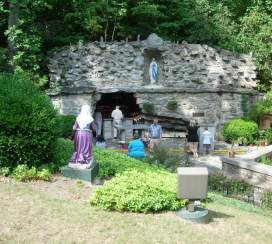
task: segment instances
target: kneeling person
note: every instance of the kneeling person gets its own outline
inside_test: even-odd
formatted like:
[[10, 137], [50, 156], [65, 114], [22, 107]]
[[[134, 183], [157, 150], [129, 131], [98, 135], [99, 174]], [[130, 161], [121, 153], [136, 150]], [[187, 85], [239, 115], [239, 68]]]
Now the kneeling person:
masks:
[[141, 158], [145, 157], [144, 149], [144, 145], [142, 141], [139, 139], [139, 135], [138, 134], [134, 134], [134, 138], [130, 143], [128, 147], [128, 156], [136, 158]]

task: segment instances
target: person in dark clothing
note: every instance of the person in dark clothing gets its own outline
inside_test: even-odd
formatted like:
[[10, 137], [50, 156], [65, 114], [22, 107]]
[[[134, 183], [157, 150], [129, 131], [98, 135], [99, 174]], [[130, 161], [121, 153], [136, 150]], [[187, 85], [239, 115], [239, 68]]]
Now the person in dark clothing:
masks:
[[187, 128], [187, 141], [189, 146], [189, 150], [193, 153], [193, 157], [196, 158], [198, 157], [198, 149], [199, 137], [198, 133], [199, 125], [195, 122], [197, 121], [191, 120], [189, 126]]

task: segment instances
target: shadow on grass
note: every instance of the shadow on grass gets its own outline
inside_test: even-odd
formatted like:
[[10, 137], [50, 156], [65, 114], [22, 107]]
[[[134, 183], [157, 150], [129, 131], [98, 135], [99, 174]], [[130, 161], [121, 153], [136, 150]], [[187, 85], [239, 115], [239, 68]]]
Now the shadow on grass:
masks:
[[209, 222], [211, 222], [215, 219], [229, 218], [233, 218], [235, 216], [227, 214], [216, 211], [210, 210], [208, 210], [209, 220]]

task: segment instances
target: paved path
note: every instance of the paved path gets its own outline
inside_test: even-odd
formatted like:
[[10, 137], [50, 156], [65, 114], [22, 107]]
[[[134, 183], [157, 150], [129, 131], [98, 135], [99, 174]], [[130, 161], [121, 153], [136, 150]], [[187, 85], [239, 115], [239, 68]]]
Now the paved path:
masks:
[[[200, 158], [195, 159], [191, 158], [191, 161], [194, 167], [207, 167], [210, 174], [211, 173], [216, 172], [220, 172], [222, 169], [222, 164], [221, 157], [223, 157], [224, 156], [212, 155], [207, 155], [203, 156], [198, 157]], [[253, 150], [243, 155], [237, 155], [235, 158], [239, 160], [255, 160], [261, 156], [262, 155], [272, 153], [272, 145], [264, 147], [255, 147], [250, 149]]]
[[222, 170], [222, 164], [221, 157], [217, 155], [206, 155], [204, 156], [200, 156], [199, 158], [195, 159], [191, 159], [192, 164], [197, 167], [207, 167], [209, 172], [210, 173], [217, 172]]

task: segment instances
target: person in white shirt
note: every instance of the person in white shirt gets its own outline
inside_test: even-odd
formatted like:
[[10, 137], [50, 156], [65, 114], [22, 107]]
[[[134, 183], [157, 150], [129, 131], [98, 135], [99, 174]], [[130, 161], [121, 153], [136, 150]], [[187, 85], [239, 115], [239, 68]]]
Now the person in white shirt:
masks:
[[118, 133], [119, 135], [120, 129], [122, 126], [122, 121], [123, 117], [124, 117], [122, 112], [119, 108], [121, 107], [117, 105], [115, 109], [114, 111], [113, 109], [111, 116], [113, 119], [113, 125], [114, 133], [114, 137], [116, 140]]
[[205, 154], [209, 154], [209, 152], [212, 142], [212, 136], [210, 130], [209, 132], [207, 126], [202, 134], [203, 144], [203, 146]]

